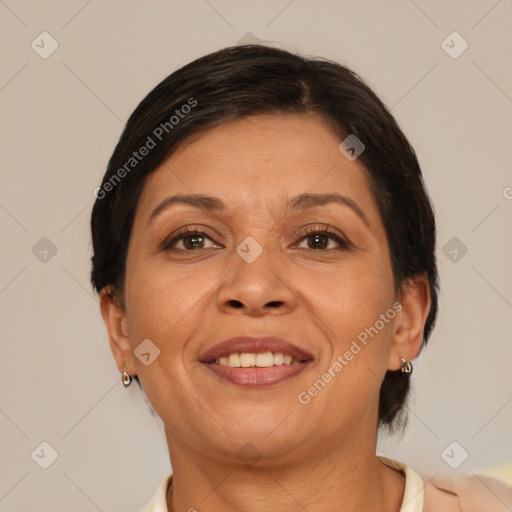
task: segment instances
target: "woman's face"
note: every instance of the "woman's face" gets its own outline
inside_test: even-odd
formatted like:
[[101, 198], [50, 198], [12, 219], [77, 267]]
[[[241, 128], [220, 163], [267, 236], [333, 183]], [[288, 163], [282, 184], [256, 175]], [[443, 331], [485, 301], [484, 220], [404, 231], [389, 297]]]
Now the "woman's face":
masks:
[[[313, 451], [327, 440], [354, 439], [376, 428], [379, 389], [386, 370], [399, 368], [399, 358], [391, 342], [400, 322], [386, 234], [369, 186], [367, 171], [358, 160], [350, 161], [338, 148], [341, 141], [326, 124], [313, 116], [258, 116], [235, 121], [207, 131], [181, 147], [148, 178], [138, 204], [128, 251], [122, 325], [132, 350], [122, 352], [127, 371], [138, 374], [148, 399], [165, 424], [168, 439], [192, 446], [204, 455], [233, 457], [248, 441], [269, 458], [292, 454], [295, 447]], [[222, 377], [199, 357], [219, 342], [238, 336], [279, 336], [312, 356], [299, 373], [269, 385], [244, 386]], [[167, 200], [170, 196], [196, 194], [215, 198], [207, 204], [223, 205], [215, 209]], [[339, 201], [322, 201], [322, 197], [335, 194], [344, 198]], [[195, 235], [178, 236], [186, 231], [201, 231]], [[297, 196], [303, 199], [293, 206]]]

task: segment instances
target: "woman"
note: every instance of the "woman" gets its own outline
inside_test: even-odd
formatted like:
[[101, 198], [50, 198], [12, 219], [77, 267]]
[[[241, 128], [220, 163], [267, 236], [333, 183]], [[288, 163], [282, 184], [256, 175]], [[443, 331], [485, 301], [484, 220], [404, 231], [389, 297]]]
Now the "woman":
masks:
[[438, 275], [435, 258], [435, 220], [416, 156], [396, 122], [375, 94], [349, 69], [329, 61], [303, 58], [284, 51], [255, 44], [225, 49], [199, 59], [174, 72], [148, 94], [132, 114], [108, 165], [92, 214], [92, 283], [98, 292], [113, 354], [126, 386], [135, 376], [164, 425], [173, 472], [161, 485], [145, 511], [374, 511], [507, 510], [504, 500], [510, 499], [510, 489], [496, 480], [430, 482], [403, 463], [375, 455], [378, 428], [397, 430], [405, 425], [404, 408], [414, 359], [427, 342], [437, 314]]

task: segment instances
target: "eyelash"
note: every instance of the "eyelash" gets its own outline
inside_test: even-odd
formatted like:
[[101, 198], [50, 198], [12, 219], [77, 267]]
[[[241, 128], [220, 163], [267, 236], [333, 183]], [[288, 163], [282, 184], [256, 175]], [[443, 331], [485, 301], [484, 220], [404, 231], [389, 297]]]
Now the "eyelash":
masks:
[[[306, 238], [321, 234], [326, 235], [332, 239], [340, 245], [339, 250], [349, 250], [349, 243], [345, 240], [329, 229], [329, 228], [326, 224], [320, 228], [314, 227], [316, 228], [311, 228], [306, 230], [306, 234], [301, 237], [299, 241], [303, 241]], [[310, 250], [315, 250], [314, 248]]]
[[[320, 228], [316, 227], [307, 229], [304, 235], [298, 240], [301, 242], [310, 237], [317, 235], [326, 235], [337, 243], [338, 243], [340, 247], [333, 249], [309, 249], [311, 250], [325, 252], [331, 250], [348, 250], [350, 246], [349, 242], [345, 240], [329, 229], [329, 228], [326, 224]], [[170, 240], [165, 239], [161, 244], [161, 249], [164, 251], [170, 251], [172, 250], [184, 252], [193, 252], [196, 250], [178, 249], [174, 249], [173, 246], [178, 242], [186, 238], [194, 236], [200, 236], [208, 239], [216, 243], [207, 233], [197, 229], [191, 229], [187, 227]]]

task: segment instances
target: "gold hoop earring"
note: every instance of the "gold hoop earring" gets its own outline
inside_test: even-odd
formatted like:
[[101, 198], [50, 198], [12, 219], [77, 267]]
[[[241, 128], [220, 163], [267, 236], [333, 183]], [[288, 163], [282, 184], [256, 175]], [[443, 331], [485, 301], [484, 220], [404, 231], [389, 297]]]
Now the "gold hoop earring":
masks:
[[127, 387], [131, 384], [132, 380], [132, 378], [125, 370], [122, 374], [122, 382], [125, 387]]
[[403, 358], [401, 358], [401, 366], [400, 370], [402, 374], [411, 374], [413, 370], [412, 362], [407, 360]]

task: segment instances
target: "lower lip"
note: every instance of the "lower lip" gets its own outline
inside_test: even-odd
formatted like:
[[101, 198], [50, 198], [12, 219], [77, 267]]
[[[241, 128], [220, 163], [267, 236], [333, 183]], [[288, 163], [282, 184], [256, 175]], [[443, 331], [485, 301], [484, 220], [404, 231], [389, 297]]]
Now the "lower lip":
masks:
[[260, 387], [273, 385], [296, 376], [306, 369], [310, 362], [291, 365], [278, 365], [264, 368], [254, 367], [247, 368], [224, 366], [208, 363], [203, 363], [208, 369], [217, 375], [237, 385], [251, 387]]

